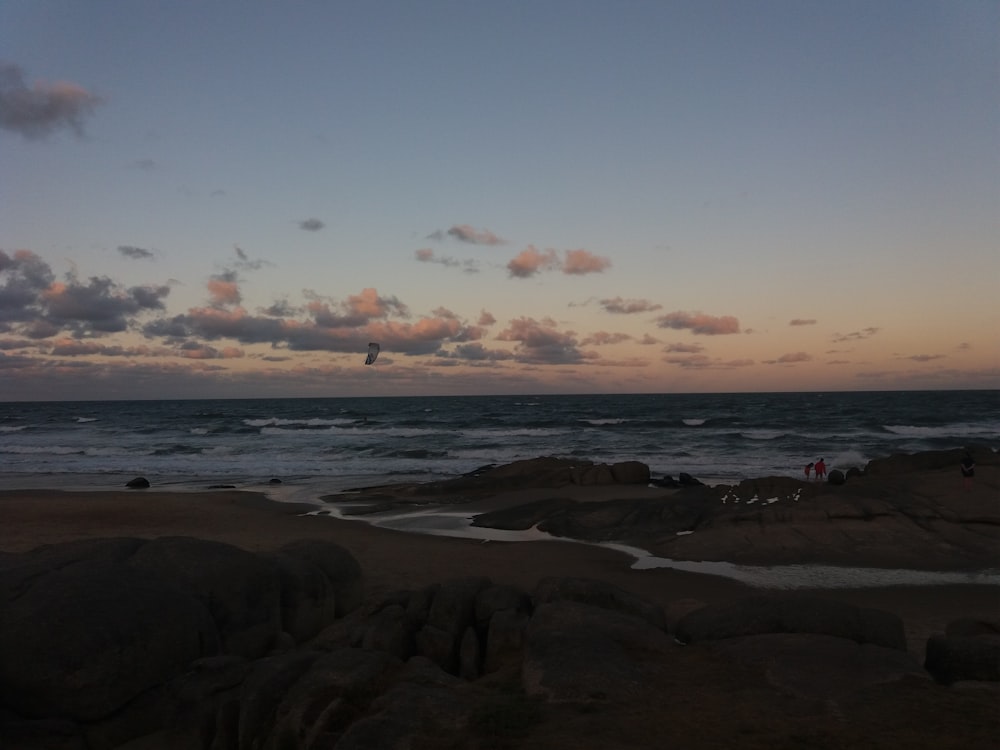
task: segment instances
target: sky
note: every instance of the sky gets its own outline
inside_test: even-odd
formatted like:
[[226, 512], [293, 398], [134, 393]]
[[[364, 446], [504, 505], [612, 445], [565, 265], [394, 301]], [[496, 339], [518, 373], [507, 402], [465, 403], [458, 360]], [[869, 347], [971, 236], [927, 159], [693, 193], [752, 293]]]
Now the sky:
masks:
[[[0, 6], [0, 400], [882, 390], [1000, 388], [1000, 4], [994, 0], [510, 0], [506, 2], [356, 0], [299, 2], [154, 0], [5, 0]], [[375, 365], [363, 364], [371, 341], [382, 344]]]

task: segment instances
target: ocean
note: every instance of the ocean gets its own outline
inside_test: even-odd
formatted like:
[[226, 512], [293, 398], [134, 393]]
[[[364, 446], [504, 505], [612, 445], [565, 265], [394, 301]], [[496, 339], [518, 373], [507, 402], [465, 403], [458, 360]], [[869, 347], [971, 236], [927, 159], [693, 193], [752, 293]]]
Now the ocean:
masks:
[[648, 464], [655, 478], [685, 472], [707, 483], [735, 483], [745, 478], [778, 475], [802, 477], [803, 466], [823, 456], [829, 470], [864, 466], [871, 459], [889, 455], [981, 444], [1000, 449], [1000, 391], [978, 391], [522, 396], [266, 399], [0, 403], [0, 482], [6, 487], [119, 487], [135, 476], [145, 476], [156, 486], [202, 488], [215, 482], [247, 487], [271, 482], [308, 482], [332, 490], [396, 481], [454, 476], [488, 465], [542, 456], [569, 457], [607, 463], [634, 459]]

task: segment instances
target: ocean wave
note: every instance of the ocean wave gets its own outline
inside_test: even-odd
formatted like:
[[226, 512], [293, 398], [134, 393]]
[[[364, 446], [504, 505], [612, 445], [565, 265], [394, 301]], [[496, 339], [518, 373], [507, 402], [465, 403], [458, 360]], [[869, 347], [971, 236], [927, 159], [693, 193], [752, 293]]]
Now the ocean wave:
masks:
[[296, 426], [311, 427], [329, 427], [344, 424], [355, 424], [357, 420], [350, 418], [327, 419], [321, 418], [296, 419], [280, 418], [266, 418], [264, 419], [246, 419], [242, 420], [245, 425], [252, 427], [292, 427]]
[[705, 419], [689, 418], [680, 420], [684, 425], [693, 427], [696, 426], [701, 426], [705, 424], [707, 420]]
[[65, 446], [14, 446], [0, 446], [0, 453], [32, 455], [32, 454], [41, 455], [47, 454], [60, 455], [84, 454], [86, 449], [82, 446], [75, 447]]
[[995, 438], [1000, 432], [1000, 424], [987, 422], [978, 424], [960, 423], [955, 423], [933, 426], [908, 425], [898, 424], [894, 425], [888, 424], [881, 426], [883, 430], [892, 434], [907, 438], [932, 439], [963, 438]]
[[787, 432], [780, 430], [757, 429], [753, 430], [746, 430], [741, 432], [740, 436], [750, 440], [769, 441], [779, 439], [787, 435]]
[[0, 433], [12, 433], [22, 431], [26, 429], [28, 425], [20, 425], [18, 426], [0, 426]]

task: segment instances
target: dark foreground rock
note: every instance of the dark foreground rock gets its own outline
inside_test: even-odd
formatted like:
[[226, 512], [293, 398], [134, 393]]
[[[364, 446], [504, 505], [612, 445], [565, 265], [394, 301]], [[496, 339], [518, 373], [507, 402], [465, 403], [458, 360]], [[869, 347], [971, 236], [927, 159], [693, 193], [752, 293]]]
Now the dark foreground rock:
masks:
[[[0, 744], [5, 750], [159, 748], [220, 750], [250, 748], [483, 748], [572, 746], [578, 748], [681, 746], [694, 748], [726, 746], [737, 731], [754, 737], [752, 747], [811, 746], [824, 734], [840, 738], [832, 746], [896, 747], [903, 737], [909, 747], [984, 747], [1000, 728], [993, 690], [955, 691], [940, 682], [994, 684], [996, 622], [959, 621], [946, 633], [946, 657], [935, 639], [928, 643], [928, 673], [907, 650], [898, 616], [825, 598], [792, 594], [750, 597], [727, 605], [689, 606], [670, 634], [663, 611], [655, 604], [606, 582], [575, 578], [543, 578], [531, 593], [481, 577], [452, 579], [422, 589], [399, 591], [365, 602], [360, 568], [349, 553], [327, 542], [301, 541], [261, 556], [227, 545], [188, 538], [110, 539], [65, 544], [0, 557]], [[967, 648], [970, 639], [980, 639], [986, 649]]]

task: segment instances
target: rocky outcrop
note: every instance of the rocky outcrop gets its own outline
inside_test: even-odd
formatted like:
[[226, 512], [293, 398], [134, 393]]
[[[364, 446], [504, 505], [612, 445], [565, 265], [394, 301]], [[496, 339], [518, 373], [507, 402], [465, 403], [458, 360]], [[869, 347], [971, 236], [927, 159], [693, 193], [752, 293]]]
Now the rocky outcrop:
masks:
[[[0, 704], [25, 721], [55, 720], [85, 727], [91, 745], [111, 747], [145, 728], [162, 703], [165, 687], [199, 660], [224, 656], [235, 659], [257, 659], [311, 638], [333, 620], [335, 592], [359, 588], [361, 572], [353, 558], [325, 571], [307, 560], [296, 545], [281, 551], [282, 563], [224, 544], [188, 538], [105, 539], [43, 547], [22, 555], [8, 555], [0, 559]], [[345, 552], [327, 542], [305, 542], [302, 547], [313, 552], [324, 549], [331, 560]], [[224, 674], [234, 674], [229, 661]], [[348, 595], [344, 606], [357, 602]]]
[[607, 486], [637, 484], [644, 485], [650, 482], [650, 470], [646, 464], [636, 461], [625, 461], [612, 464], [597, 463], [583, 459], [575, 460], [552, 457], [539, 457], [497, 466], [493, 465], [485, 466], [464, 475], [450, 479], [423, 483], [361, 488], [353, 491], [368, 501], [383, 499], [387, 505], [373, 508], [377, 511], [395, 504], [405, 504], [407, 498], [437, 496], [441, 502], [453, 502], [454, 498], [470, 495], [488, 495], [506, 491], [529, 488], [557, 488], [571, 486]]
[[683, 616], [677, 623], [675, 637], [682, 643], [711, 641], [751, 635], [801, 633], [825, 635], [902, 651], [907, 649], [903, 623], [898, 616], [875, 609], [865, 609], [830, 599], [798, 594], [763, 594], [744, 598], [732, 603], [707, 606]]
[[979, 681], [1000, 682], [1000, 621], [958, 620], [948, 624], [945, 633], [932, 635], [927, 641], [924, 666], [937, 681], [946, 684], [970, 680]]
[[[866, 474], [832, 471], [828, 482], [809, 482], [790, 477], [764, 477], [745, 480], [733, 486], [672, 483], [673, 490], [655, 498], [623, 495], [600, 501], [552, 496], [479, 514], [472, 520], [475, 526], [514, 530], [538, 529], [555, 536], [597, 542], [615, 541], [639, 547], [659, 556], [679, 560], [705, 560], [752, 564], [815, 563], [915, 569], [1000, 569], [1000, 507], [991, 491], [964, 492], [957, 468], [963, 452], [942, 451], [870, 462]], [[975, 461], [986, 470], [998, 463], [997, 454], [979, 450]]]
[[[638, 706], [667, 710], [685, 691], [702, 689], [737, 672], [748, 682], [719, 700], [758, 695], [764, 706], [802, 699], [792, 710], [847, 705], [850, 696], [878, 697], [882, 688], [920, 684], [923, 692], [900, 699], [939, 700], [926, 690], [952, 691], [933, 682], [995, 681], [997, 622], [958, 620], [928, 642], [926, 672], [907, 651], [898, 616], [815, 596], [789, 593], [753, 596], [727, 604], [702, 605], [680, 600], [670, 629], [661, 606], [606, 582], [579, 578], [542, 578], [531, 593], [484, 578], [458, 578], [416, 590], [403, 590], [365, 601], [357, 561], [341, 547], [309, 539], [261, 556], [225, 545], [182, 537], [156, 540], [112, 539], [58, 545], [0, 559], [0, 746], [27, 750], [65, 748], [110, 750], [135, 740], [145, 747], [221, 750], [241, 748], [377, 748], [509, 746], [494, 736], [497, 732], [528, 733], [549, 714], [560, 717], [634, 716]], [[597, 737], [589, 747], [608, 746], [607, 737]], [[709, 669], [704, 678], [690, 669]]]

